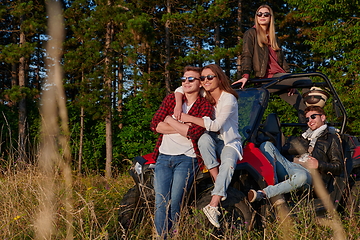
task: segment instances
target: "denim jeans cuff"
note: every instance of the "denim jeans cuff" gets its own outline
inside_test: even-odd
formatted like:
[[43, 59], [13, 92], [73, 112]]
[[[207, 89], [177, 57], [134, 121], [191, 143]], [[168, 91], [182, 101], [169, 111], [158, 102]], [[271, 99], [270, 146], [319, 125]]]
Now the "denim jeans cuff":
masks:
[[204, 161], [204, 163], [205, 165], [208, 170], [212, 169], [213, 168], [217, 167], [221, 164], [219, 162], [215, 163], [214, 163], [209, 166], [206, 165]]

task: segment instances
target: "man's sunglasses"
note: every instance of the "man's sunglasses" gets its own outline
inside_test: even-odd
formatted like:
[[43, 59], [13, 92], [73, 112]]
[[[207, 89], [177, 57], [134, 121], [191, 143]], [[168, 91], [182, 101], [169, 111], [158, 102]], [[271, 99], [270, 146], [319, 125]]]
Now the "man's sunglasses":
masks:
[[209, 80], [213, 80], [213, 78], [217, 77], [214, 75], [208, 75], [206, 76], [202, 76], [201, 75], [200, 80], [203, 81], [207, 78]]
[[314, 114], [310, 115], [310, 119], [309, 117], [306, 118], [306, 122], [309, 122], [311, 117], [311, 119], [315, 119], [317, 115], [321, 116], [323, 114]]
[[268, 12], [263, 12], [265, 13], [259, 12], [258, 12], [255, 14], [259, 17], [263, 17], [261, 16], [268, 17], [272, 15]]
[[185, 82], [187, 79], [190, 83], [196, 80], [199, 80], [199, 78], [191, 77], [182, 77], [180, 78], [182, 82]]

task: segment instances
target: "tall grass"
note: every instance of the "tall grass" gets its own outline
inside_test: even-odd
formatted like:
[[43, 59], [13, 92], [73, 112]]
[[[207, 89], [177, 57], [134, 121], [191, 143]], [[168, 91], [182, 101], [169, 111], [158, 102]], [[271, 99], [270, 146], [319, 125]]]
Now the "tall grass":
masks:
[[[334, 228], [334, 213], [330, 212], [322, 216], [317, 215], [313, 202], [315, 200], [307, 193], [300, 196], [296, 195], [292, 196], [292, 205], [287, 208], [288, 212], [284, 215], [279, 214], [279, 209], [275, 210], [278, 214], [274, 215], [274, 209], [269, 209], [265, 217], [263, 215], [263, 226], [250, 231], [248, 231], [230, 222], [223, 222], [220, 229], [213, 228], [202, 211], [191, 206], [187, 207], [182, 210], [180, 222], [176, 233], [168, 239], [256, 239], [266, 239], [273, 240], [282, 239], [286, 240], [293, 239], [334, 239], [338, 240], [339, 236], [344, 239], [355, 240], [360, 239], [360, 212], [350, 212], [346, 209], [339, 214], [341, 218], [339, 223], [344, 230], [344, 237], [335, 232], [339, 229]], [[125, 232], [124, 239], [151, 239], [150, 234], [154, 232], [153, 219], [153, 215], [148, 215], [140, 223], [127, 232]]]
[[[62, 176], [58, 173], [55, 177], [54, 202], [53, 206], [55, 214], [52, 222], [54, 230], [51, 239], [65, 239], [67, 235], [67, 229], [66, 214], [71, 214], [73, 219], [72, 228], [75, 239], [151, 239], [153, 231], [153, 215], [149, 214], [130, 231], [126, 231], [118, 224], [118, 209], [119, 203], [123, 196], [134, 184], [129, 174], [123, 174], [113, 179], [107, 180], [103, 177], [98, 175], [92, 176], [74, 176], [73, 183], [73, 207], [72, 212], [68, 213], [65, 207], [65, 190]], [[249, 232], [230, 224], [224, 224], [220, 230], [213, 229], [204, 214], [200, 211], [192, 207], [184, 208], [177, 233], [170, 239], [275, 239], [287, 239], [283, 236], [289, 236], [293, 239], [335, 239], [332, 228], [324, 221], [316, 216], [315, 211], [311, 204], [311, 199], [304, 197], [300, 199], [294, 199], [296, 205], [292, 207], [289, 215], [292, 219], [293, 228], [285, 228], [282, 220], [271, 217], [264, 218], [264, 229], [255, 229]], [[42, 187], [38, 184], [43, 182], [45, 177], [35, 168], [0, 176], [0, 239], [36, 239], [34, 224], [42, 199]], [[348, 240], [360, 240], [360, 212], [349, 212], [345, 211], [340, 219]]]
[[[72, 227], [74, 234], [74, 239], [122, 239], [123, 232], [118, 224], [117, 217], [117, 212], [120, 200], [126, 191], [133, 183], [131, 179], [128, 175], [121, 175], [115, 179], [106, 180], [101, 176], [74, 177], [73, 186], [73, 208], [72, 212], [68, 213], [65, 207], [66, 203], [64, 195], [66, 190], [63, 186], [63, 179], [60, 174], [55, 176], [54, 203], [53, 207], [55, 214], [52, 222], [54, 230], [51, 239], [65, 239], [67, 234], [67, 228], [66, 215], [71, 214], [73, 219]], [[10, 175], [4, 175], [0, 177], [0, 239], [36, 239], [35, 233], [34, 224], [39, 208], [42, 203], [42, 193], [43, 189], [40, 184], [47, 178], [42, 175], [35, 169], [24, 170]]]
[[[147, 210], [147, 215], [131, 230], [124, 229], [118, 222], [117, 212], [120, 200], [125, 193], [133, 184], [132, 180], [127, 174], [107, 179], [101, 176], [78, 176], [71, 173], [67, 121], [64, 93], [61, 82], [61, 72], [56, 60], [59, 56], [61, 47], [61, 36], [55, 37], [58, 32], [57, 26], [61, 26], [61, 21], [56, 23], [55, 19], [56, 26], [49, 27], [53, 34], [49, 34], [55, 42], [48, 48], [51, 59], [57, 63], [52, 65], [51, 61], [47, 64], [53, 67], [49, 74], [57, 81], [52, 82], [48, 79], [48, 83], [55, 83], [56, 89], [48, 88], [43, 95], [44, 100], [42, 111], [43, 120], [42, 129], [42, 143], [39, 153], [39, 167], [30, 166], [26, 169], [13, 172], [8, 169], [2, 172], [0, 179], [0, 239], [151, 239], [153, 235], [153, 215], [151, 210]], [[305, 197], [286, 215], [278, 219], [264, 216], [264, 228], [254, 230], [249, 232], [231, 223], [224, 224], [220, 230], [212, 228], [207, 219], [201, 211], [190, 207], [183, 210], [177, 231], [172, 239], [286, 239], [286, 237], [294, 239], [334, 239], [335, 235], [328, 220], [335, 217], [333, 213], [326, 218], [318, 219], [314, 210]], [[360, 239], [360, 212], [349, 212], [345, 209], [345, 216], [352, 216], [341, 218], [341, 225], [348, 239]], [[49, 16], [60, 17], [59, 12], [49, 12]], [[56, 0], [49, 3], [58, 3]], [[50, 6], [49, 10], [56, 9]], [[50, 48], [56, 52], [51, 53]]]

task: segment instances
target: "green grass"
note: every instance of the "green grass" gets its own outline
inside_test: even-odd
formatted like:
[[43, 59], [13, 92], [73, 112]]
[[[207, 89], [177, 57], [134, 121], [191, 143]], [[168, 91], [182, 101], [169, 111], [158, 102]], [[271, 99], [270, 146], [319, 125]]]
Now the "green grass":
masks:
[[[116, 179], [107, 181], [101, 176], [73, 177], [73, 209], [72, 213], [73, 221], [74, 239], [122, 239], [122, 232], [117, 223], [117, 213], [119, 202], [128, 189], [134, 184], [129, 174], [119, 175]], [[35, 239], [35, 234], [34, 223], [36, 219], [41, 203], [40, 197], [42, 190], [41, 184], [42, 178], [35, 170], [28, 170], [12, 174], [0, 176], [0, 239]], [[55, 184], [53, 204], [54, 209], [53, 220], [54, 231], [52, 239], [65, 239], [66, 235], [66, 215], [64, 195], [63, 182], [61, 175], [55, 178]]]
[[[123, 196], [134, 184], [129, 174], [124, 174], [108, 181], [101, 176], [73, 176], [73, 192], [72, 196], [73, 210], [72, 209], [74, 239], [152, 239], [153, 227], [153, 214], [148, 214], [143, 221], [130, 231], [126, 232], [119, 225], [117, 220], [119, 203]], [[314, 211], [306, 199], [299, 202], [297, 208], [291, 209], [292, 221], [288, 222], [289, 218], [283, 222], [268, 217], [265, 221], [265, 228], [247, 232], [230, 224], [224, 225], [221, 233], [211, 227], [203, 213], [196, 209], [190, 208], [184, 209], [177, 233], [172, 239], [278, 239], [334, 239], [334, 233], [330, 225], [331, 221], [320, 222], [316, 217]], [[28, 170], [0, 176], [0, 215], [0, 239], [35, 239], [34, 223], [41, 205], [41, 194], [42, 188], [40, 184], [43, 180], [36, 170]], [[53, 222], [54, 230], [51, 239], [66, 239], [66, 214], [64, 198], [63, 180], [60, 175], [55, 177], [55, 184], [53, 205], [54, 209]], [[352, 213], [351, 217], [341, 216], [341, 224], [348, 239], [360, 239], [360, 212]]]

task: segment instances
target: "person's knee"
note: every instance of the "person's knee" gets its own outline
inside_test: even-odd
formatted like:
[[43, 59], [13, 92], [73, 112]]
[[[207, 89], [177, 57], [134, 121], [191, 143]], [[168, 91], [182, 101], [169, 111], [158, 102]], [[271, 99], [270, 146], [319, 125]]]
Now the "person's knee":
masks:
[[236, 165], [236, 160], [232, 158], [225, 158], [221, 159], [221, 164], [219, 170], [221, 172], [225, 172], [229, 175], [232, 175], [234, 173]]
[[272, 152], [272, 151], [274, 148], [274, 146], [271, 142], [267, 141], [265, 142], [264, 142], [259, 146], [261, 147], [259, 147], [262, 152]]
[[306, 172], [305, 171], [301, 171], [301, 172], [296, 173], [293, 178], [294, 180], [295, 185], [299, 187], [300, 187], [306, 184], [307, 182], [308, 184], [308, 180], [309, 180]]
[[238, 154], [234, 148], [226, 146], [221, 153], [220, 157], [221, 161], [221, 164], [225, 166], [235, 166], [238, 159]]
[[230, 168], [234, 168], [234, 167], [236, 164], [236, 160], [233, 158], [223, 158], [225, 159], [221, 159], [221, 165], [223, 165], [225, 167]]
[[198, 141], [198, 144], [199, 148], [202, 147], [206, 147], [211, 146], [213, 140], [211, 136], [209, 134], [205, 133], [201, 135]]

